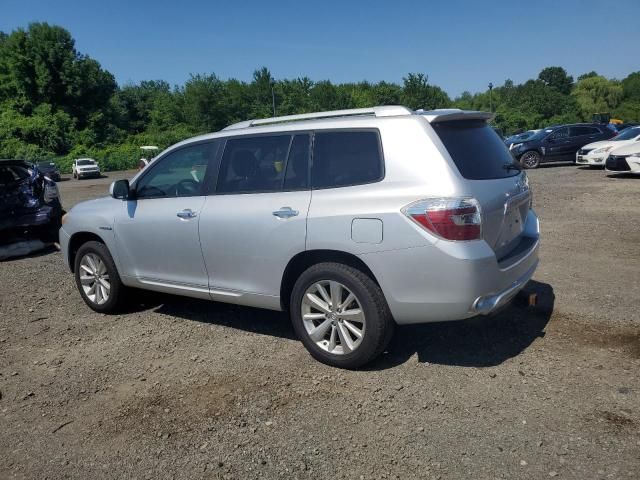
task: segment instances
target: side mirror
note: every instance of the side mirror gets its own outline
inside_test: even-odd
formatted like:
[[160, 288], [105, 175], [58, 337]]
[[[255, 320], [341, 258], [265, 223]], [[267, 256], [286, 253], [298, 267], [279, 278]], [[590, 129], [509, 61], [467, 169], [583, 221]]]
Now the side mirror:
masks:
[[123, 180], [118, 180], [111, 183], [109, 191], [110, 194], [113, 198], [125, 200], [132, 198], [132, 192], [130, 188], [129, 181], [125, 179]]

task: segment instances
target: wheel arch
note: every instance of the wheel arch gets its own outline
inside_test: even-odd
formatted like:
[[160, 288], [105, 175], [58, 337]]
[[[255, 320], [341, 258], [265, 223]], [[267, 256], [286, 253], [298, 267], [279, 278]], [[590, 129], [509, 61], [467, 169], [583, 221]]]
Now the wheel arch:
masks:
[[289, 311], [290, 296], [296, 281], [303, 272], [310, 267], [319, 263], [332, 262], [348, 265], [362, 272], [368, 276], [379, 286], [380, 284], [371, 270], [362, 259], [352, 253], [336, 250], [319, 249], [300, 252], [291, 259], [285, 268], [282, 278], [280, 290], [280, 300], [282, 311]]
[[72, 235], [69, 241], [68, 248], [68, 255], [69, 267], [72, 273], [74, 273], [75, 262], [75, 258], [78, 250], [81, 246], [87, 242], [92, 241], [96, 241], [106, 245], [106, 243], [103, 238], [96, 234], [92, 232], [82, 231], [84, 232], [78, 232]]

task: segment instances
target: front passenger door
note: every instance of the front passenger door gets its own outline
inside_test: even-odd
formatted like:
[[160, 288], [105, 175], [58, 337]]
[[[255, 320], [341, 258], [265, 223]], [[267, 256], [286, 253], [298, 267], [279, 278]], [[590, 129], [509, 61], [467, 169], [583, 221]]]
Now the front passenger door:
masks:
[[555, 131], [547, 138], [546, 142], [545, 161], [555, 162], [556, 161], [564, 161], [569, 154], [568, 153], [571, 149], [571, 141], [569, 137], [569, 127], [564, 127]]
[[124, 274], [151, 289], [189, 293], [208, 298], [208, 278], [201, 251], [198, 233], [198, 225], [205, 199], [204, 190], [210, 174], [209, 170], [215, 161], [220, 141], [210, 141], [176, 149], [165, 156], [153, 162], [133, 186], [135, 193], [134, 198], [124, 202], [121, 211], [115, 220], [115, 233], [118, 251], [125, 269]]

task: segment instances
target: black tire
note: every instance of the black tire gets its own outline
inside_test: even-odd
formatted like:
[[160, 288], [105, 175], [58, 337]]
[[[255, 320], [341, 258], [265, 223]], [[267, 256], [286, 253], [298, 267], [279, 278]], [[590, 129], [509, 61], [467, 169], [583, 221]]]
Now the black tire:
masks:
[[[311, 267], [301, 274], [295, 284], [291, 295], [290, 310], [290, 315], [296, 334], [310, 354], [318, 361], [335, 367], [347, 369], [356, 369], [371, 361], [383, 352], [392, 337], [395, 324], [381, 289], [368, 275], [352, 267], [337, 263], [320, 263]], [[322, 349], [309, 336], [302, 319], [302, 304], [305, 293], [313, 284], [322, 281], [336, 281], [340, 283], [354, 294], [359, 302], [366, 319], [366, 325], [361, 342], [355, 350], [345, 354], [334, 354]]]
[[[127, 288], [121, 281], [114, 262], [107, 247], [103, 243], [95, 241], [90, 241], [83, 244], [78, 250], [75, 257], [74, 268], [74, 275], [77, 287], [83, 299], [88, 306], [95, 311], [101, 313], [117, 313], [124, 305], [126, 300]], [[110, 286], [108, 300], [104, 303], [98, 304], [91, 300], [84, 291], [80, 280], [81, 264], [82, 258], [90, 253], [100, 258], [106, 267], [109, 278]]]
[[524, 152], [520, 158], [520, 163], [523, 168], [528, 169], [533, 169], [537, 168], [540, 164], [541, 160], [541, 155], [535, 150]]

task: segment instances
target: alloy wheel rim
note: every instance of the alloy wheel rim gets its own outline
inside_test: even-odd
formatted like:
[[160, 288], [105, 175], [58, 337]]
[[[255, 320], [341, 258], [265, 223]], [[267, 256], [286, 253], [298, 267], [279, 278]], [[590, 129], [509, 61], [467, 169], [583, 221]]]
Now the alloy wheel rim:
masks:
[[86, 297], [93, 303], [99, 305], [106, 303], [109, 299], [111, 286], [108, 272], [105, 263], [98, 255], [91, 253], [87, 253], [82, 258], [80, 262], [80, 268], [79, 277], [82, 288]]
[[326, 352], [337, 355], [343, 355], [353, 352], [361, 345], [366, 329], [366, 320], [364, 312], [356, 295], [345, 286], [339, 282], [331, 280], [324, 280], [313, 283], [306, 291], [302, 301], [301, 311], [303, 324], [307, 333], [317, 346]]
[[536, 165], [537, 161], [536, 157], [534, 154], [528, 153], [524, 155], [523, 163], [528, 167], [532, 167]]

